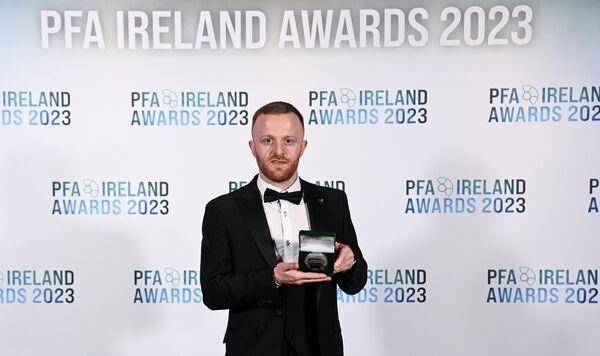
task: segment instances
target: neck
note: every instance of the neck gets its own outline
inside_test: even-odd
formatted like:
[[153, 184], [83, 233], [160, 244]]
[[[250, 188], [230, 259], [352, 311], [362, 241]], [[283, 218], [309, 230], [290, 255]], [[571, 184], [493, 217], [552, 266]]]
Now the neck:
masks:
[[295, 182], [298, 177], [298, 175], [296, 171], [290, 179], [281, 182], [277, 182], [272, 180], [267, 177], [261, 172], [259, 170], [260, 177], [266, 182], [280, 189], [284, 190], [288, 188]]

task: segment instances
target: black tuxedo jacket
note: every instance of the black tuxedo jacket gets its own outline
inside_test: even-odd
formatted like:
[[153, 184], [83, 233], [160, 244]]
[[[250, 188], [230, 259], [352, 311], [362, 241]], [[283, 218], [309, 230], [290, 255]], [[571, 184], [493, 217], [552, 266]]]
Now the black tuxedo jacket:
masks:
[[213, 199], [206, 206], [202, 229], [203, 237], [201, 251], [201, 283], [204, 304], [212, 310], [229, 309], [228, 323], [224, 339], [228, 356], [254, 355], [259, 356], [280, 356], [284, 337], [303, 356], [312, 356], [316, 347], [322, 356], [343, 356], [343, 347], [337, 307], [337, 286], [347, 294], [356, 294], [366, 285], [367, 266], [357, 242], [355, 231], [351, 221], [346, 194], [342, 191], [319, 186], [300, 180], [307, 207], [311, 230], [336, 231], [336, 241], [351, 246], [356, 262], [350, 270], [335, 274], [331, 282], [311, 283], [300, 286], [284, 285], [278, 289], [274, 282], [273, 269], [278, 262], [273, 241], [270, 234], [255, 176], [249, 184], [233, 192]]

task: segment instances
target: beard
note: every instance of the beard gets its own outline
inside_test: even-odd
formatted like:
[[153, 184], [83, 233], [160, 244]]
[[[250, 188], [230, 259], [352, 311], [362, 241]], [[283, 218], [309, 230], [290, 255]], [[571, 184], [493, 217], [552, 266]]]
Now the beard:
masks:
[[[277, 183], [284, 182], [288, 180], [293, 177], [297, 170], [299, 163], [299, 156], [294, 160], [290, 160], [282, 156], [278, 155], [272, 155], [265, 159], [257, 157], [257, 163], [260, 171], [270, 180]], [[274, 159], [284, 161], [288, 164], [287, 168], [278, 168], [272, 167], [270, 161]]]

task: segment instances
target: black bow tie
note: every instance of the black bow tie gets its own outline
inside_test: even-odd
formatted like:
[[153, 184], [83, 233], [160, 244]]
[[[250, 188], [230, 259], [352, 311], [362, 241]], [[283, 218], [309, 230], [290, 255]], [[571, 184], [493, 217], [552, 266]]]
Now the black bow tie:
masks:
[[298, 205], [302, 198], [302, 191], [288, 192], [279, 193], [271, 189], [267, 188], [264, 194], [264, 202], [273, 202], [279, 200], [286, 200], [294, 204]]

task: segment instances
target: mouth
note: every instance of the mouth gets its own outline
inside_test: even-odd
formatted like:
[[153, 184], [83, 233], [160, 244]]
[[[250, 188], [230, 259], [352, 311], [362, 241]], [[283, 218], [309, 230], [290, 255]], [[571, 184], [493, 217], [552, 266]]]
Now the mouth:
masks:
[[274, 159], [269, 162], [274, 165], [279, 166], [287, 164], [287, 161], [285, 160]]

